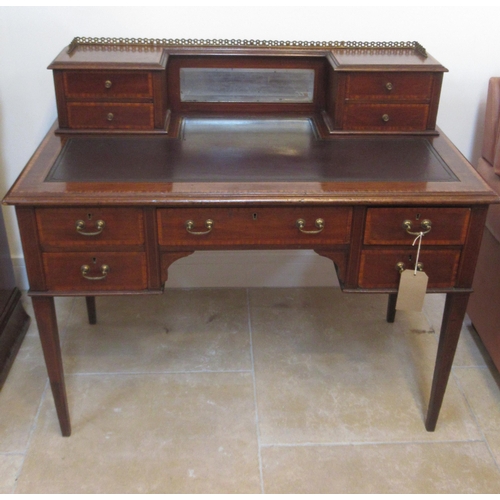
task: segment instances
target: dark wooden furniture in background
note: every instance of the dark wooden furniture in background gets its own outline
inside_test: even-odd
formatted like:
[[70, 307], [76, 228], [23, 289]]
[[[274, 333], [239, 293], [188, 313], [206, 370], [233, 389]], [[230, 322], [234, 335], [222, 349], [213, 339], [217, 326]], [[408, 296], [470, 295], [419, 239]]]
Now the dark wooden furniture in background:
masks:
[[59, 118], [3, 202], [16, 206], [33, 303], [62, 432], [66, 437], [71, 433], [54, 304], [54, 295], [86, 296], [90, 322], [96, 322], [94, 295], [161, 293], [171, 263], [199, 249], [311, 249], [333, 261], [344, 292], [373, 292], [389, 294], [388, 321], [395, 320], [395, 302], [401, 267], [416, 267], [415, 233], [424, 232], [420, 263], [429, 276], [429, 291], [447, 295], [426, 426], [431, 431], [435, 429], [468, 300], [488, 205], [499, 200], [435, 124], [444, 68], [417, 44], [345, 44], [144, 40], [135, 41], [79, 39], [61, 53], [50, 66], [54, 73]]
[[15, 284], [14, 273], [4, 223], [3, 216], [0, 212], [0, 389], [2, 388], [29, 326], [30, 320], [23, 307], [21, 301], [21, 293]]
[[[474, 292], [468, 305], [467, 313], [484, 346], [488, 352], [498, 371], [500, 371], [500, 230], [500, 205], [493, 205], [489, 210], [473, 283]], [[500, 196], [500, 77], [491, 77], [489, 81], [485, 115], [483, 142], [481, 156], [478, 160], [477, 169], [492, 190]]]

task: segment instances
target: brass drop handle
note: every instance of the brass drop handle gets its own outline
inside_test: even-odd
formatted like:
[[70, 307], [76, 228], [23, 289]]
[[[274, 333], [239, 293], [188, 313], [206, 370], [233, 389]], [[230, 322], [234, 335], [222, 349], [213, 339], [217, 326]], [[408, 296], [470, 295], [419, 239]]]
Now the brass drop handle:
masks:
[[385, 87], [388, 91], [392, 91], [393, 89], [393, 84], [391, 82], [387, 82], [385, 86]]
[[193, 221], [188, 219], [185, 223], [185, 227], [187, 232], [193, 235], [205, 235], [211, 232], [213, 228], [214, 224], [213, 220], [209, 219], [208, 218], [205, 222], [205, 227], [208, 229], [205, 231], [193, 231], [193, 229], [195, 225]]
[[300, 218], [296, 222], [296, 226], [299, 230], [301, 232], [305, 234], [317, 234], [323, 231], [325, 224], [324, 220], [320, 218], [316, 219], [315, 224], [316, 228], [319, 228], [316, 230], [306, 230], [302, 229], [304, 228], [306, 224], [305, 220]]
[[420, 231], [412, 231], [412, 222], [409, 220], [405, 220], [403, 223], [403, 227], [409, 235], [419, 236], [420, 234], [424, 235], [430, 232], [432, 228], [432, 223], [429, 219], [426, 219], [422, 220], [421, 225], [422, 230]]
[[85, 227], [85, 222], [82, 220], [77, 220], [76, 223], [76, 231], [80, 234], [86, 236], [95, 236], [101, 234], [105, 226], [105, 222], [102, 220], [97, 220], [95, 224], [97, 231], [92, 232], [88, 232], [84, 231]]
[[[401, 273], [405, 270], [405, 264], [402, 262], [398, 262], [396, 265], [396, 269]], [[417, 264], [417, 270], [419, 271], [423, 271], [423, 267], [424, 267], [423, 263], [419, 262]]]
[[387, 114], [383, 114], [381, 118], [382, 120], [383, 121], [387, 123], [390, 119], [389, 115]]
[[101, 272], [101, 276], [88, 276], [88, 274], [90, 270], [90, 266], [86, 265], [81, 266], [81, 272], [83, 277], [88, 280], [101, 280], [105, 279], [110, 269], [108, 265], [104, 264], [100, 266]]
[[107, 119], [108, 121], [112, 121], [114, 118], [114, 114], [110, 112], [110, 113], [107, 114]]
[[112, 87], [112, 81], [110, 80], [106, 80], [104, 86], [105, 84], [105, 88], [108, 89]]

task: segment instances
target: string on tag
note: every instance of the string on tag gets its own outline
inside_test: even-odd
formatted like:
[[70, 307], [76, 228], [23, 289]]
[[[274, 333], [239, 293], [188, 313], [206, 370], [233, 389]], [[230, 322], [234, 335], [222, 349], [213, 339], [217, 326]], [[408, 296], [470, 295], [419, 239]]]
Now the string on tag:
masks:
[[423, 232], [420, 232], [413, 242], [412, 246], [414, 246], [418, 239], [419, 241], [418, 246], [416, 259], [414, 272], [414, 276], [416, 276], [417, 272], [419, 257], [421, 246], [422, 241], [424, 234]]

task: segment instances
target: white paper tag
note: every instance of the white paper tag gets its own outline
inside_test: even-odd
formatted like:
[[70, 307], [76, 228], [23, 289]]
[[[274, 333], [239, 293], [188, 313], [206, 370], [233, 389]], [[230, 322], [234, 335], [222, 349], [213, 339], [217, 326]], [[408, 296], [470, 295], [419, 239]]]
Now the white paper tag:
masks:
[[396, 310], [414, 311], [419, 312], [422, 310], [428, 283], [428, 277], [424, 271], [405, 270], [401, 274], [400, 282], [396, 305]]

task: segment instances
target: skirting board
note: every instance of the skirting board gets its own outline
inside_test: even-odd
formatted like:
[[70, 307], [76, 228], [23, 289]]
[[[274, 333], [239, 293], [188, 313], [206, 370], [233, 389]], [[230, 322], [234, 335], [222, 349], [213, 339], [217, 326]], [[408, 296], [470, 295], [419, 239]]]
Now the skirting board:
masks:
[[[310, 250], [242, 250], [238, 251], [200, 251], [174, 262], [169, 269], [165, 288], [240, 287], [244, 288], [263, 287], [326, 287], [339, 286], [334, 266], [331, 260], [321, 256]], [[20, 289], [28, 290], [28, 282], [23, 258], [13, 258], [14, 270], [17, 284]]]

